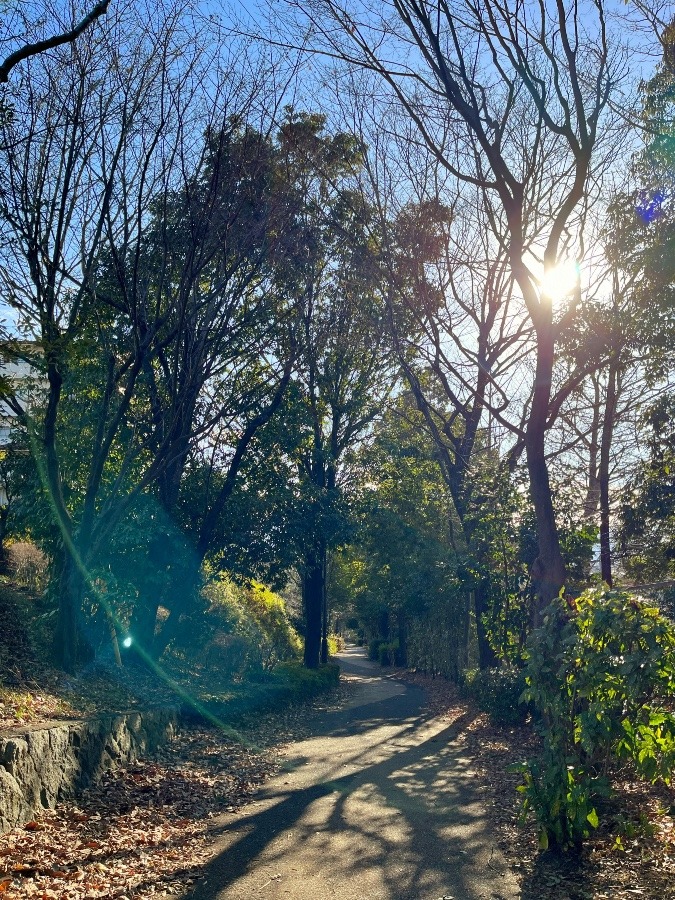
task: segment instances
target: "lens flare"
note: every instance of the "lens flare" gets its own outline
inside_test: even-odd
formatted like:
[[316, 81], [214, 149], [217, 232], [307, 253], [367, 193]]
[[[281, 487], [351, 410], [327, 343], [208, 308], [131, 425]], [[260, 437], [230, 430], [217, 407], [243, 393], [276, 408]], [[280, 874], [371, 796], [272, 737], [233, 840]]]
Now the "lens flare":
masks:
[[638, 196], [638, 200], [636, 204], [636, 213], [638, 217], [644, 225], [648, 225], [660, 217], [662, 213], [662, 208], [666, 198], [664, 191], [659, 190], [652, 193], [645, 190], [641, 190]]
[[575, 291], [579, 283], [580, 269], [578, 262], [571, 260], [565, 260], [547, 271], [539, 280], [540, 294], [555, 303], [563, 301]]

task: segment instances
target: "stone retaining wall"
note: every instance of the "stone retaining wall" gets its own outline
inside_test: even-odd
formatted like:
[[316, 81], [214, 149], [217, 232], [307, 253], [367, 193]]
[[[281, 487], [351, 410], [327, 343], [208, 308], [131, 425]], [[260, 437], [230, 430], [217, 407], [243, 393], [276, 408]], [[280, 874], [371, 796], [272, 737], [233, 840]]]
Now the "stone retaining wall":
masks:
[[28, 821], [44, 808], [53, 807], [57, 801], [73, 796], [109, 769], [131, 762], [174, 736], [179, 716], [178, 710], [158, 709], [105, 715], [89, 719], [20, 730], [14, 729], [0, 734], [0, 834]]

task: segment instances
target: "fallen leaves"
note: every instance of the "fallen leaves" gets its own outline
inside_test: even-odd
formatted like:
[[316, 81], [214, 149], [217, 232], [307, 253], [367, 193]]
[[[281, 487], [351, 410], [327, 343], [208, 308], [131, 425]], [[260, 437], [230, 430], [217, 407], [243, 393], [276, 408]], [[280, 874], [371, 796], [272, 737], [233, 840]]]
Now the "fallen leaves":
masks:
[[78, 677], [68, 675], [48, 664], [45, 640], [35, 641], [30, 631], [35, 629], [36, 623], [50, 608], [48, 598], [35, 597], [0, 578], [0, 621], [4, 625], [0, 632], [0, 730], [43, 723], [50, 721], [76, 718], [106, 710], [126, 710], [146, 706], [150, 697], [154, 705], [175, 704], [178, 698], [170, 686], [152, 673], [100, 664]]
[[58, 898], [62, 900], [86, 900], [102, 897], [120, 898], [163, 897], [182, 893], [187, 883], [200, 877], [200, 867], [213, 855], [207, 836], [208, 823], [215, 815], [228, 809], [235, 811], [248, 801], [258, 785], [278, 768], [274, 753], [256, 753], [211, 731], [199, 730], [184, 733], [178, 741], [164, 748], [151, 760], [141, 761], [129, 769], [107, 774], [74, 804], [64, 804], [0, 839], [0, 890], [6, 898]]
[[246, 746], [213, 729], [186, 730], [150, 757], [122, 770], [110, 772], [73, 802], [62, 804], [0, 838], [0, 893], [3, 899], [76, 900], [156, 898], [180, 895], [201, 876], [201, 869], [214, 855], [208, 829], [215, 815], [232, 815], [249, 802], [260, 784], [278, 770], [279, 753], [284, 742], [310, 733], [313, 710], [339, 705], [351, 690], [343, 685], [328, 698], [260, 716], [241, 727]]

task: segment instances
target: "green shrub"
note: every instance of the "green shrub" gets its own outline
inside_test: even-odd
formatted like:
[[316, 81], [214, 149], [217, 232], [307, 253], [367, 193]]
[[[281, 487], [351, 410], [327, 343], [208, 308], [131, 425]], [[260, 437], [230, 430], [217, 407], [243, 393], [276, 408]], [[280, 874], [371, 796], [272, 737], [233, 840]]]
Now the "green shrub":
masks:
[[399, 641], [397, 640], [391, 642], [381, 642], [378, 648], [378, 660], [381, 666], [386, 666], [394, 665], [397, 663], [399, 647]]
[[339, 681], [339, 667], [331, 664], [312, 670], [304, 668], [299, 661], [287, 661], [279, 665], [271, 672], [266, 673], [264, 680], [232, 685], [225, 692], [202, 695], [197, 703], [186, 704], [182, 712], [184, 719], [192, 721], [208, 721], [215, 724], [221, 723], [235, 724], [252, 716], [320, 695], [335, 687]]
[[387, 643], [387, 642], [379, 638], [370, 640], [369, 644], [368, 655], [369, 659], [376, 662], [380, 660], [379, 652], [380, 646]]
[[594, 801], [609, 792], [609, 768], [613, 758], [632, 759], [639, 774], [649, 780], [670, 781], [675, 760], [675, 717], [671, 711], [675, 688], [675, 627], [654, 608], [625, 593], [593, 588], [580, 596], [571, 611], [562, 600], [556, 600], [550, 607], [542, 626], [532, 634], [528, 650], [526, 698], [536, 706], [544, 746], [541, 757], [523, 764], [523, 816], [532, 808], [540, 824], [540, 847], [554, 845], [563, 848], [579, 844], [599, 822]]
[[315, 696], [337, 685], [339, 681], [339, 666], [332, 664], [323, 665], [317, 669], [306, 669], [300, 661], [285, 662], [278, 666], [274, 673], [276, 677], [288, 683], [292, 688], [294, 694], [299, 699], [304, 699]]
[[345, 649], [345, 641], [341, 634], [328, 634], [328, 651], [330, 656], [334, 656]]
[[204, 595], [210, 603], [207, 619], [209, 625], [208, 638], [199, 651], [202, 660], [206, 665], [229, 677], [252, 677], [257, 673], [268, 672], [281, 662], [297, 658], [301, 649], [301, 642], [288, 617], [283, 599], [259, 583], [252, 581], [244, 585], [238, 584], [221, 572], [218, 578], [211, 580], [204, 589]]
[[467, 689], [481, 710], [487, 713], [494, 724], [500, 726], [515, 726], [524, 724], [529, 711], [527, 703], [521, 699], [526, 687], [525, 672], [512, 664], [496, 668], [467, 672], [465, 676]]

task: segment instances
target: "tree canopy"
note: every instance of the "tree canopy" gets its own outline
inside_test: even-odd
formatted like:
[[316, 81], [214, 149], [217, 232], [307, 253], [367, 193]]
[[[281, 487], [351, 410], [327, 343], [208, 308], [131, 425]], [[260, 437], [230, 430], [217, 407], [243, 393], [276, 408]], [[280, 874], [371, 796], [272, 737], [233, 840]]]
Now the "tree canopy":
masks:
[[[641, 618], [617, 587], [669, 581], [675, 572], [673, 461], [674, 27], [642, 3], [620, 10], [601, 1], [540, 3], [290, 0], [270, 12], [269, 30], [244, 31], [231, 13], [167, 0], [151, 11], [136, 4], [13, 10], [0, 33], [0, 275], [4, 312], [0, 388], [4, 416], [2, 537], [34, 541], [48, 557], [54, 652], [71, 673], [116, 648], [117, 662], [155, 664], [176, 655], [215, 653], [227, 671], [241, 672], [231, 659], [259, 639], [270, 666], [299, 652], [290, 620], [302, 636], [304, 666], [315, 670], [327, 661], [332, 629], [346, 629], [383, 662], [407, 663], [461, 682], [473, 668], [532, 679], [528, 689], [547, 726], [575, 744], [575, 726], [553, 702], [546, 666], [575, 667], [565, 645], [582, 646], [615, 613], [631, 626]], [[590, 775], [575, 756], [583, 826], [557, 813], [543, 825], [551, 841], [572, 842], [595, 817]], [[552, 781], [568, 772], [549, 729]], [[527, 793], [544, 817], [535, 768], [526, 771]], [[644, 611], [664, 648], [668, 626]], [[638, 43], [643, 32], [660, 51], [658, 62]], [[630, 53], [640, 60], [642, 80], [630, 76]]]

